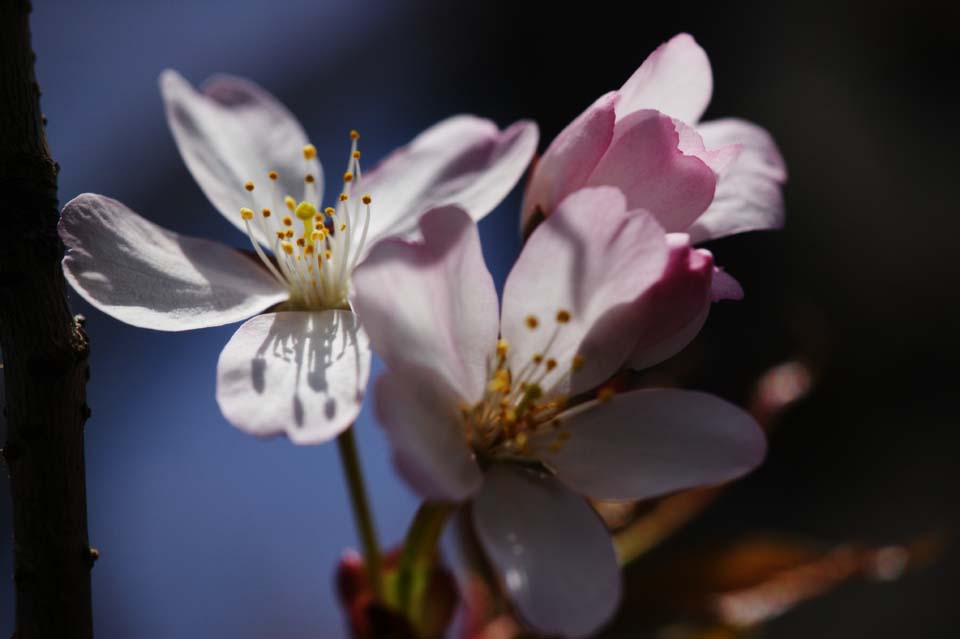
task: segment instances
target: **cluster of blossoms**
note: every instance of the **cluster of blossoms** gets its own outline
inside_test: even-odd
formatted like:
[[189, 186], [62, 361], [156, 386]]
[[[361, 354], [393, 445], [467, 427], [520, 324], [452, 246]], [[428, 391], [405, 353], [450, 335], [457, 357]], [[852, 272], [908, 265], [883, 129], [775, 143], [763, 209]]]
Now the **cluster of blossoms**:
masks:
[[541, 633], [586, 636], [610, 619], [620, 599], [620, 573], [608, 531], [584, 498], [639, 499], [736, 478], [760, 464], [766, 440], [754, 421], [739, 408], [705, 393], [664, 388], [615, 392], [606, 382], [625, 367], [643, 369], [674, 355], [696, 337], [714, 301], [742, 297], [740, 286], [695, 242], [782, 225], [784, 165], [768, 133], [739, 119], [698, 123], [713, 90], [709, 61], [691, 37], [681, 34], [656, 50], [621, 88], [598, 99], [550, 144], [533, 169], [523, 198], [522, 227], [530, 237], [507, 279], [500, 302], [483, 260], [476, 223], [512, 190], [534, 157], [537, 126], [522, 121], [502, 131], [488, 121], [462, 115], [439, 123], [363, 175], [355, 131], [339, 193], [324, 207], [322, 170], [301, 127], [279, 103], [248, 81], [216, 77], [199, 93], [172, 71], [160, 78], [170, 126], [186, 164], [211, 202], [248, 237], [259, 262], [227, 247], [163, 230], [108, 197], [83, 194], [64, 207], [60, 233], [69, 249], [63, 268], [74, 288], [96, 307], [130, 324], [164, 330], [182, 330], [246, 320], [223, 349], [217, 368], [217, 399], [228, 421], [255, 435], [285, 434], [296, 443], [319, 443], [337, 436], [356, 419], [369, 375], [371, 347], [389, 368], [376, 382], [376, 406], [400, 472], [426, 500], [460, 503], [471, 509], [477, 537], [521, 617]]

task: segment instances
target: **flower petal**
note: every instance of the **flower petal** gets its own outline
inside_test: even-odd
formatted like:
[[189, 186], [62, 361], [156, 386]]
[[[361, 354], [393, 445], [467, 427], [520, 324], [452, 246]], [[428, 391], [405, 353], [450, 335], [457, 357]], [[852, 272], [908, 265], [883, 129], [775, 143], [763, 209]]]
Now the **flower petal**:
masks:
[[370, 222], [369, 237], [375, 239], [391, 235], [401, 235], [415, 230], [418, 217], [429, 209], [447, 205], [455, 205], [465, 210], [476, 220], [481, 219], [505, 198], [525, 171], [536, 149], [539, 131], [533, 122], [520, 121], [501, 132], [492, 121], [465, 115], [446, 119], [417, 136], [410, 144], [396, 151], [363, 177], [363, 190], [373, 197], [373, 215]]
[[371, 249], [368, 258], [354, 270], [352, 304], [362, 321], [376, 352], [394, 370], [431, 370], [465, 401], [474, 402], [481, 398], [486, 381], [486, 359], [495, 351], [498, 332], [498, 303], [492, 278], [484, 264], [477, 227], [467, 213], [455, 207], [444, 207], [427, 212], [420, 220], [421, 241], [413, 242], [395, 238], [384, 239]]
[[726, 300], [733, 300], [738, 301], [744, 298], [744, 292], [742, 287], [738, 281], [731, 275], [721, 268], [714, 268], [713, 276], [711, 284], [711, 297], [714, 302]]
[[739, 145], [740, 153], [727, 169], [720, 174], [713, 203], [688, 230], [695, 243], [748, 231], [782, 228], [785, 218], [782, 189], [787, 177], [785, 163], [771, 135], [762, 128], [746, 121], [734, 119], [724, 119], [698, 125], [697, 130], [709, 150], [731, 145]]
[[[302, 151], [308, 139], [299, 122], [278, 100], [254, 83], [240, 78], [222, 75], [210, 78], [198, 93], [178, 72], [167, 70], [160, 75], [160, 88], [164, 101], [167, 120], [179, 150], [189, 170], [208, 199], [231, 223], [244, 232], [244, 224], [239, 213], [241, 207], [280, 209], [279, 199], [289, 194], [299, 202], [305, 195], [305, 174], [313, 174], [322, 200], [323, 172], [317, 159], [305, 160]], [[259, 240], [267, 246], [272, 246], [272, 238], [266, 238], [258, 227], [253, 228]], [[276, 185], [271, 185], [268, 175], [271, 170], [280, 175]], [[255, 182], [254, 192], [247, 192], [243, 187], [247, 181]]]
[[601, 97], [569, 125], [556, 137], [536, 164], [527, 188], [522, 209], [522, 228], [525, 229], [530, 218], [538, 211], [544, 216], [550, 215], [564, 197], [584, 186], [599, 161], [609, 146], [614, 134], [615, 108], [618, 93], [612, 92]]
[[642, 317], [638, 325], [638, 341], [629, 360], [631, 368], [640, 369], [650, 367], [673, 356], [685, 347], [696, 337], [706, 320], [711, 304], [711, 282], [714, 271], [713, 258], [709, 251], [692, 248], [687, 234], [671, 233], [666, 236], [670, 250], [667, 265], [660, 280], [636, 303], [641, 307]]
[[225, 418], [238, 428], [250, 434], [262, 437], [285, 435], [296, 444], [319, 444], [334, 438], [351, 425], [359, 413], [370, 370], [371, 357], [368, 340], [353, 313], [341, 309], [315, 312], [284, 312], [259, 315], [244, 323], [225, 346], [218, 361], [216, 399]]
[[425, 500], [464, 501], [478, 490], [482, 481], [482, 474], [462, 433], [457, 393], [430, 371], [405, 369], [401, 372], [391, 371], [378, 378], [376, 385], [377, 420], [383, 425], [391, 445], [394, 462], [399, 472]]
[[[544, 390], [570, 394], [589, 389], [613, 374], [625, 360], [635, 336], [638, 309], [633, 302], [659, 279], [667, 260], [667, 244], [662, 230], [650, 214], [626, 210], [623, 194], [613, 187], [583, 189], [569, 196], [532, 234], [506, 281], [503, 300], [502, 335], [510, 345], [510, 363], [515, 376], [537, 354], [557, 360], [558, 366], [540, 383]], [[570, 374], [574, 357], [579, 354], [585, 363], [576, 373]], [[557, 317], [560, 310], [569, 313], [568, 322], [560, 323]], [[531, 315], [537, 319], [537, 326], [532, 330], [527, 320]]]
[[541, 435], [530, 442], [546, 464], [555, 470], [559, 479], [579, 492], [598, 499], [643, 499], [691, 487], [721, 483], [739, 477], [759, 465], [765, 456], [766, 444], [763, 432], [750, 415], [732, 404], [706, 393], [673, 389], [655, 389], [627, 392], [605, 402], [595, 401], [575, 408], [560, 416], [561, 430], [569, 432], [569, 439], [557, 447], [557, 431]]
[[701, 158], [686, 154], [681, 148], [681, 138], [673, 119], [655, 111], [646, 110], [633, 113], [618, 122], [609, 148], [594, 170], [588, 182], [589, 185], [610, 185], [620, 188], [625, 194], [629, 209], [641, 208], [650, 211], [668, 232], [683, 231], [707, 209], [713, 199], [717, 178], [712, 169]]
[[286, 299], [288, 293], [254, 260], [219, 243], [177, 234], [149, 222], [116, 200], [93, 194], [82, 194], [64, 206], [58, 228], [59, 234], [68, 250], [63, 262], [64, 274], [74, 289], [92, 305], [119, 320], [135, 326], [160, 330], [176, 331], [221, 325], [242, 320]]
[[710, 101], [713, 83], [711, 66], [705, 52], [689, 34], [681, 33], [657, 48], [641, 65], [620, 89], [621, 98], [617, 105], [617, 119], [619, 120], [636, 111], [644, 109], [654, 109], [691, 124], [698, 122]]
[[540, 633], [551, 636], [582, 637], [592, 634], [608, 621], [618, 607], [621, 596], [621, 575], [608, 531], [598, 516], [581, 497], [569, 491], [554, 479], [505, 465], [495, 465], [487, 473], [483, 488], [473, 503], [474, 525], [482, 547], [523, 619]]

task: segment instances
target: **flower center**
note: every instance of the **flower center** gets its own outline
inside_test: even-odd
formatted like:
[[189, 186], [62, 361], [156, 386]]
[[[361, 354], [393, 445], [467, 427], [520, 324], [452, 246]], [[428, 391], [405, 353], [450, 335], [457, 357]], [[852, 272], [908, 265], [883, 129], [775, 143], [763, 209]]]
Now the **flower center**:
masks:
[[[360, 256], [366, 239], [371, 211], [371, 197], [367, 195], [357, 196], [361, 187], [360, 153], [357, 147], [358, 133], [351, 130], [351, 148], [347, 168], [343, 175], [343, 188], [336, 203], [321, 210], [315, 176], [310, 171], [309, 161], [316, 157], [316, 148], [311, 144], [304, 146], [305, 178], [304, 200], [299, 201], [290, 194], [280, 193], [278, 186], [279, 174], [275, 171], [268, 172], [270, 186], [268, 195], [261, 195], [251, 180], [243, 186], [251, 196], [252, 208], [241, 208], [240, 213], [254, 250], [267, 269], [280, 284], [289, 290], [290, 296], [287, 306], [293, 309], [315, 309], [348, 308], [350, 275]], [[273, 259], [266, 254], [257, 239], [255, 228], [271, 245]]]
[[[519, 369], [514, 373], [509, 360], [510, 345], [504, 339], [499, 340], [494, 354], [488, 358], [489, 379], [482, 399], [474, 405], [463, 405], [460, 412], [467, 442], [481, 458], [509, 458], [526, 457], [529, 453], [528, 443], [531, 437], [546, 431], [555, 431], [555, 438], [550, 447], [558, 450], [571, 435], [563, 429], [559, 414], [567, 407], [568, 399], [565, 395], [550, 392], [565, 376], [582, 368], [584, 363], [583, 355], [576, 355], [568, 362], [559, 362], [550, 352], [560, 331], [572, 319], [569, 311], [562, 309], [556, 312], [554, 329], [547, 338], [543, 349], [535, 354], [526, 362], [518, 363]], [[538, 333], [542, 323], [536, 315], [530, 315], [525, 318], [526, 327], [533, 333]]]

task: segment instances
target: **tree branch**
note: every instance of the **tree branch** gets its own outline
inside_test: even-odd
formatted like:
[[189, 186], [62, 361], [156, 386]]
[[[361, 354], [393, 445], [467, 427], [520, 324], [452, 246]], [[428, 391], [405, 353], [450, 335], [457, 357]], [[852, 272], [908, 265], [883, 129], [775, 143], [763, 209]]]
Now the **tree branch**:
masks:
[[10, 474], [13, 508], [16, 639], [92, 638], [90, 572], [96, 553], [90, 549], [87, 534], [83, 429], [90, 412], [85, 400], [85, 383], [89, 375], [87, 339], [79, 323], [69, 314], [60, 262], [64, 250], [55, 229], [58, 221], [57, 170], [46, 143], [29, 33], [29, 3], [22, 0], [0, 0], [0, 345], [4, 358], [8, 436], [2, 453]]

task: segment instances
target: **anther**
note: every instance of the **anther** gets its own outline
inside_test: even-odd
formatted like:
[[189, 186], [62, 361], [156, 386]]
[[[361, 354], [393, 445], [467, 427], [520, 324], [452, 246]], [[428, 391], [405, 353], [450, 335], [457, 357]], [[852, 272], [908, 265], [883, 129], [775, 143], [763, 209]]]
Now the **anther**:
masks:
[[339, 199], [342, 203], [343, 202], [348, 200], [348, 195], [345, 193], [341, 193], [339, 197]]
[[307, 201], [303, 201], [295, 208], [295, 215], [300, 219], [305, 221], [307, 220], [311, 220], [317, 213], [316, 207], [311, 203]]
[[340, 227], [339, 228], [340, 231], [343, 232], [346, 230], [346, 223], [341, 223]]
[[585, 360], [584, 356], [578, 354], [573, 357], [571, 365], [572, 370], [575, 372], [581, 370], [585, 364]]
[[276, 232], [277, 238], [281, 240], [285, 237], [285, 233], [283, 230], [279, 230], [277, 231]]
[[358, 159], [362, 156], [361, 155], [359, 150], [352, 152], [352, 156], [354, 159]]
[[270, 217], [272, 213], [270, 209], [268, 208], [264, 208], [261, 212], [263, 217], [265, 218], [269, 218]]
[[306, 183], [314, 183], [315, 179], [313, 175], [311, 174], [306, 174], [304, 179]]
[[546, 361], [546, 370], [548, 371], [552, 371], [557, 366], [557, 362], [555, 359], [551, 358]]
[[289, 216], [284, 216], [282, 219], [282, 223], [286, 226], [292, 226], [292, 218]]
[[559, 323], [564, 324], [569, 322], [571, 318], [570, 312], [566, 310], [562, 309], [557, 312], [556, 317], [556, 321]]
[[294, 237], [294, 233], [293, 229], [287, 229], [285, 232], [285, 237], [289, 239]]
[[298, 246], [302, 248], [306, 246], [306, 242], [304, 238], [302, 237], [296, 240], [297, 247]]
[[316, 157], [317, 152], [315, 146], [311, 144], [308, 144], [303, 147], [303, 155], [306, 160], [310, 160]]
[[500, 358], [505, 358], [509, 351], [509, 343], [505, 339], [500, 339], [497, 344], [497, 356]]
[[616, 392], [612, 387], [606, 386], [598, 390], [597, 395], [597, 399], [602, 402], [606, 402], [611, 400], [614, 396]]
[[350, 138], [353, 140], [357, 140], [359, 137], [359, 132], [355, 130], [351, 130], [350, 133]]
[[255, 213], [250, 209], [245, 207], [240, 209], [240, 212], [242, 219], [248, 221], [253, 219]]
[[537, 328], [539, 324], [538, 318], [534, 315], [528, 315], [525, 319], [525, 323], [528, 328], [532, 330]]
[[364, 195], [362, 198], [362, 203], [366, 205], [367, 205], [371, 204], [372, 200], [371, 196], [369, 195]]
[[254, 183], [251, 181], [247, 181], [244, 185], [245, 190], [249, 191], [247, 192], [252, 192], [254, 189]]
[[538, 353], [532, 356], [532, 359], [533, 363], [538, 365], [543, 362], [543, 355]]
[[284, 199], [285, 206], [292, 212], [295, 210], [297, 204], [295, 199], [287, 194]]
[[270, 171], [268, 174], [269, 179], [275, 181], [277, 180], [279, 176], [277, 172], [275, 171]]
[[285, 241], [281, 243], [282, 250], [288, 255], [292, 255], [294, 251], [293, 244], [289, 242]]
[[344, 173], [343, 178], [344, 182], [350, 182], [352, 181], [354, 176], [352, 172], [349, 171]]
[[329, 217], [329, 216], [333, 216], [335, 213], [335, 209], [332, 207], [327, 207], [324, 209], [324, 213]]

